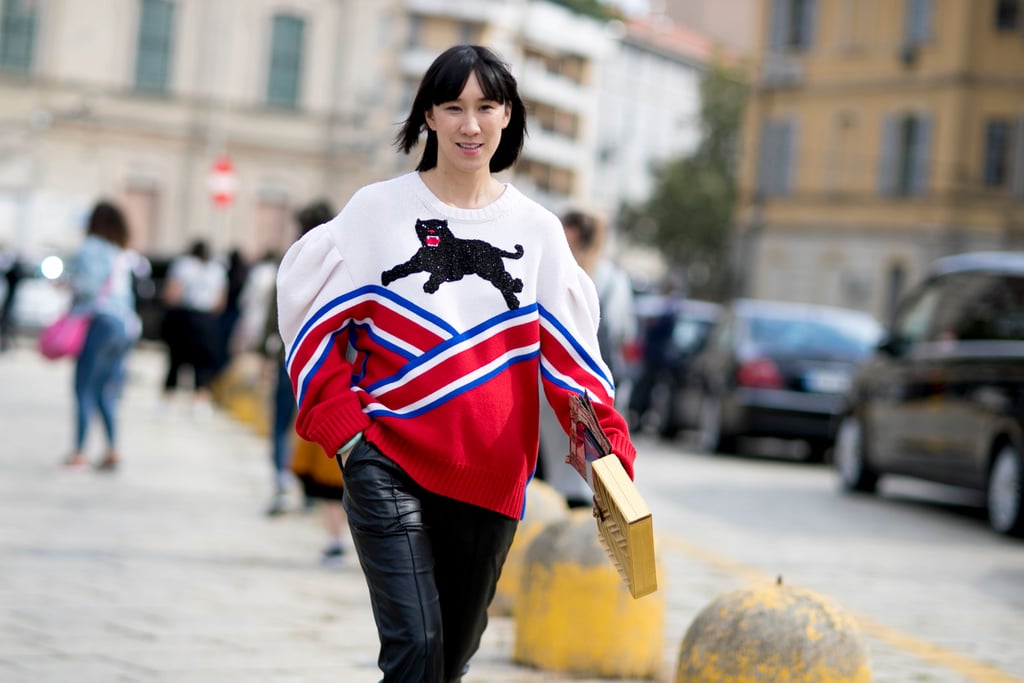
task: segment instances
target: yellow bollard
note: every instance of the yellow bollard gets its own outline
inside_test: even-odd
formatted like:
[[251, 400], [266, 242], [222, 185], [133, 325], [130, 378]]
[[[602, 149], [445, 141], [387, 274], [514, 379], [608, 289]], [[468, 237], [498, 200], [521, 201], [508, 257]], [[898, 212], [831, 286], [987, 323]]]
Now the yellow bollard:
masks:
[[211, 388], [214, 401], [236, 419], [254, 429], [258, 435], [267, 436], [270, 431], [270, 387], [264, 371], [265, 359], [255, 354], [238, 354], [214, 381]]
[[675, 683], [869, 683], [871, 677], [866, 648], [852, 618], [820, 596], [806, 590], [775, 584], [730, 592], [719, 597], [698, 614], [688, 630], [681, 645]]
[[527, 547], [546, 525], [554, 521], [567, 519], [569, 515], [569, 508], [563, 496], [549, 484], [535, 479], [528, 486], [526, 493], [526, 506], [524, 516], [519, 525], [496, 588], [496, 593], [489, 610], [493, 616], [512, 616], [515, 612], [515, 605], [523, 573], [523, 568]]
[[655, 678], [662, 667], [665, 610], [663, 591], [634, 599], [600, 543], [596, 523], [590, 510], [572, 510], [568, 519], [549, 524], [534, 539], [526, 551], [526, 562], [516, 610], [516, 622], [513, 658], [516, 662], [548, 670], [605, 678]]

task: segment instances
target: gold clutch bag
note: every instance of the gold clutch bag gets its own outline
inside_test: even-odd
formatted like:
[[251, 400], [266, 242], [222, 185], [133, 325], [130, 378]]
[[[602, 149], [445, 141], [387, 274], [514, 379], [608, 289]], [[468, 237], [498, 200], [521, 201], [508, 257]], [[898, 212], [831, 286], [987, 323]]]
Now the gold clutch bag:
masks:
[[566, 459], [584, 478], [593, 490], [595, 503], [594, 512], [601, 542], [613, 563], [627, 585], [633, 598], [639, 598], [657, 590], [657, 583], [652, 516], [647, 504], [615, 455], [611, 453], [610, 444], [600, 427], [588, 398], [584, 394], [572, 398], [570, 405], [570, 452]]

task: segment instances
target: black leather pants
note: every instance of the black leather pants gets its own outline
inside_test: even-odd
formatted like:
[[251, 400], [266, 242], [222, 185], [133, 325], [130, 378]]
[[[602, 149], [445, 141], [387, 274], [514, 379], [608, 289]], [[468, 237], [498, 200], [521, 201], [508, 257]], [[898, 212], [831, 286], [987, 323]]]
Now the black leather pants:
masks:
[[368, 586], [380, 643], [378, 664], [384, 674], [384, 683], [450, 683], [460, 680], [479, 644], [487, 623], [487, 609], [519, 520], [431, 493], [414, 483], [396, 464], [365, 439], [354, 448], [344, 466], [345, 489], [343, 502], [354, 543]]

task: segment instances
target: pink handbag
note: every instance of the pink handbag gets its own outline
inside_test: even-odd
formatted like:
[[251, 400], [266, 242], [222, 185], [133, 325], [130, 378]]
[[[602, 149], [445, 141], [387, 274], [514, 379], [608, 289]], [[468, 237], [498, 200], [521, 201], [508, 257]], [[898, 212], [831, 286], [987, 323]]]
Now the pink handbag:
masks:
[[91, 314], [70, 312], [63, 315], [40, 332], [37, 342], [37, 346], [41, 354], [48, 359], [54, 360], [64, 357], [77, 357], [81, 352], [92, 318]]

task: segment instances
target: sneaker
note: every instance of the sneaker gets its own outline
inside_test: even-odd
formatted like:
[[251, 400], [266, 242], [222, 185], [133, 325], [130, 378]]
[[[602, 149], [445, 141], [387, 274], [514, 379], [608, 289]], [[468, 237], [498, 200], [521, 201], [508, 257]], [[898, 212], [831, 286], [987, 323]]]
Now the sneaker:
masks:
[[345, 553], [344, 548], [338, 544], [332, 544], [322, 552], [321, 561], [322, 566], [336, 566], [341, 564]]

